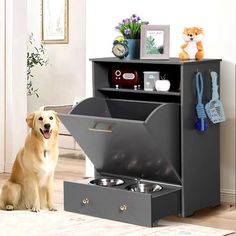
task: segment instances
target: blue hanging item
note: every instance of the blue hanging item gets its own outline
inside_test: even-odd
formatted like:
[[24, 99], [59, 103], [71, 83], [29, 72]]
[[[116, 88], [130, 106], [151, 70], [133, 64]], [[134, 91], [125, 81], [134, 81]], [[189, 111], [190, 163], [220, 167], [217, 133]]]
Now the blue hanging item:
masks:
[[195, 75], [196, 88], [197, 94], [197, 98], [198, 102], [196, 107], [197, 115], [198, 118], [196, 124], [196, 128], [197, 130], [202, 132], [206, 130], [207, 128], [207, 123], [205, 119], [206, 118], [206, 114], [204, 108], [204, 106], [202, 102], [203, 92], [204, 88], [203, 87], [203, 77], [201, 72], [197, 72], [196, 77]]
[[225, 117], [223, 105], [221, 101], [219, 99], [218, 89], [217, 80], [218, 74], [214, 71], [211, 72], [212, 84], [212, 99], [205, 105], [205, 109], [209, 119], [215, 124], [218, 123], [225, 121]]

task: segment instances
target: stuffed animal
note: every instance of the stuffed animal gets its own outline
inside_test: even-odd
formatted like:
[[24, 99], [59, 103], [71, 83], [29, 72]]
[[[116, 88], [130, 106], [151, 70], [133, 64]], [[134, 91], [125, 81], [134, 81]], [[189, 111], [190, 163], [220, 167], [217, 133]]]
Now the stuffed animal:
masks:
[[204, 55], [204, 51], [202, 43], [203, 35], [204, 37], [202, 28], [192, 27], [188, 28], [185, 28], [183, 32], [183, 36], [185, 43], [180, 47], [183, 49], [182, 52], [179, 53], [179, 57], [181, 60], [185, 60], [194, 59], [199, 60], [203, 59]]

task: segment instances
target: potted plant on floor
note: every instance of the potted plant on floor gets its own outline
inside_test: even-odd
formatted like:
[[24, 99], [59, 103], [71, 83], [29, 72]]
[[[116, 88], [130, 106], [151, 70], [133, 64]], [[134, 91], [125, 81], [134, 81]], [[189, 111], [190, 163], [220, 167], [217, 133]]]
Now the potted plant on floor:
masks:
[[36, 89], [33, 85], [33, 80], [32, 82], [33, 77], [32, 70], [35, 66], [47, 66], [48, 64], [48, 58], [45, 57], [45, 49], [44, 45], [40, 44], [39, 46], [35, 46], [35, 40], [33, 36], [33, 34], [32, 32], [29, 36], [29, 38], [27, 48], [27, 95], [30, 96], [34, 95], [37, 97], [39, 97], [38, 89]]

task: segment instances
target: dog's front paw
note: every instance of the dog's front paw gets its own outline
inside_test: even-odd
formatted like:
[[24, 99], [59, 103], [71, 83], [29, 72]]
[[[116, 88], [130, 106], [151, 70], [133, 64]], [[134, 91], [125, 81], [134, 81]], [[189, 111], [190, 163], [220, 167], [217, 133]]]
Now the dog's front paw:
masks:
[[54, 207], [54, 203], [51, 201], [48, 202], [48, 207], [49, 211], [56, 211], [58, 210]]
[[49, 207], [49, 211], [57, 211], [57, 209], [56, 208], [52, 206], [53, 207]]
[[33, 206], [31, 210], [33, 212], [40, 212], [40, 208], [35, 206]]
[[13, 205], [6, 205], [5, 208], [7, 211], [10, 211], [14, 210], [14, 209]]

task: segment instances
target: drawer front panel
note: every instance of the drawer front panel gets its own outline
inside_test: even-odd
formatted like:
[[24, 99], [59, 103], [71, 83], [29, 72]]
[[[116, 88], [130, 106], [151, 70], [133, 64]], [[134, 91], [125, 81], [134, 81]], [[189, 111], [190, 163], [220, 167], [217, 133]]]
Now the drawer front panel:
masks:
[[152, 226], [151, 211], [151, 195], [145, 194], [140, 194], [132, 192], [122, 190], [114, 188], [107, 188], [89, 185], [81, 184], [77, 183], [65, 182], [64, 185], [64, 206], [65, 210], [69, 211], [88, 215], [120, 221], [130, 223], [147, 226]]

